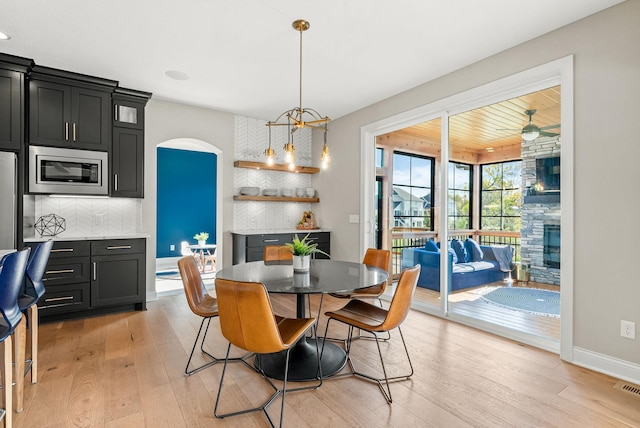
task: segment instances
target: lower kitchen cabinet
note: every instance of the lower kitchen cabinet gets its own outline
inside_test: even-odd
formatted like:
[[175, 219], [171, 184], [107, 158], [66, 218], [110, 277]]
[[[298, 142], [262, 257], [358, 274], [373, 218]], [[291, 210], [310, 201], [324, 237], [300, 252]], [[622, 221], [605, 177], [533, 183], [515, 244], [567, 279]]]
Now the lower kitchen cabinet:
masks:
[[[131, 239], [70, 241], [55, 241], [43, 279], [46, 291], [38, 304], [40, 315], [43, 321], [87, 316], [124, 310], [146, 310], [146, 240], [142, 238]], [[28, 246], [35, 247], [39, 243], [27, 243]]]
[[145, 275], [145, 239], [136, 240], [115, 240], [91, 241], [91, 262], [92, 266], [91, 289], [91, 307], [99, 307], [126, 304], [135, 304], [144, 301], [146, 292]]

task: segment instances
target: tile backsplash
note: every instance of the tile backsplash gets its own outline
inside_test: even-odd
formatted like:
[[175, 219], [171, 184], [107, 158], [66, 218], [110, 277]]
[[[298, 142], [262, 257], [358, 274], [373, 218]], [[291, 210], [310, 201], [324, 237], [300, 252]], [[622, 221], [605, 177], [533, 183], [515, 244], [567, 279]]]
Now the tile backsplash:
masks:
[[63, 237], [90, 236], [107, 236], [126, 235], [138, 233], [141, 229], [142, 217], [141, 200], [133, 198], [96, 198], [50, 197], [46, 195], [27, 195], [24, 203], [25, 236], [32, 236], [36, 235], [33, 225], [41, 215], [55, 214], [65, 219], [66, 225], [66, 230], [57, 236]]
[[[245, 231], [250, 230], [278, 230], [295, 228], [304, 211], [312, 210], [312, 203], [286, 202], [235, 201], [233, 205], [233, 229]], [[239, 188], [243, 186], [258, 187], [262, 190], [266, 188], [278, 189], [279, 195], [283, 188], [294, 189], [312, 187], [312, 176], [308, 174], [299, 174], [285, 172], [234, 168], [234, 194], [239, 194]], [[264, 152], [268, 145], [268, 129], [265, 121], [240, 116], [236, 116], [235, 123], [236, 128], [235, 137], [235, 160], [243, 160], [257, 162], [264, 162]], [[312, 137], [310, 128], [297, 130], [294, 141], [296, 165], [305, 166], [311, 166], [311, 145]], [[284, 152], [283, 147], [287, 140], [287, 127], [274, 127], [272, 131], [272, 147], [276, 152], [276, 163], [280, 164], [284, 163]]]

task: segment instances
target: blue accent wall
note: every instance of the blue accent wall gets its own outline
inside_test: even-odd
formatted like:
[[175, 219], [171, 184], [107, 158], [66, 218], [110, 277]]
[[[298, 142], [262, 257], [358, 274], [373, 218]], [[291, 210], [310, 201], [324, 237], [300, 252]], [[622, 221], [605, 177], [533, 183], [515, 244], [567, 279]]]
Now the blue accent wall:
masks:
[[[209, 232], [207, 243], [213, 244], [217, 243], [216, 230], [216, 199], [217, 155], [212, 153], [163, 148], [157, 148], [157, 244], [156, 253], [158, 258], [169, 257], [180, 257], [180, 241], [187, 241], [195, 245], [194, 234], [201, 232]], [[175, 251], [170, 250], [171, 245], [175, 245]]]

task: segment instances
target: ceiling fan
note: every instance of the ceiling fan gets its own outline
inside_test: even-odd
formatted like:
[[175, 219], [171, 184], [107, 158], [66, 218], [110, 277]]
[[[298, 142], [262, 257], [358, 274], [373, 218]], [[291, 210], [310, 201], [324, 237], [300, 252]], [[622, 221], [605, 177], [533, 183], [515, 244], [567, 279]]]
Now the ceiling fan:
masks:
[[[543, 127], [539, 127], [532, 122], [532, 116], [536, 113], [536, 109], [529, 109], [524, 112], [529, 118], [529, 123], [522, 128], [521, 132], [522, 138], [526, 141], [532, 141], [541, 136], [544, 137], [552, 137], [560, 135], [559, 132], [546, 132], [550, 129], [560, 128], [560, 124], [551, 125]], [[512, 131], [516, 131], [516, 129], [512, 129]]]

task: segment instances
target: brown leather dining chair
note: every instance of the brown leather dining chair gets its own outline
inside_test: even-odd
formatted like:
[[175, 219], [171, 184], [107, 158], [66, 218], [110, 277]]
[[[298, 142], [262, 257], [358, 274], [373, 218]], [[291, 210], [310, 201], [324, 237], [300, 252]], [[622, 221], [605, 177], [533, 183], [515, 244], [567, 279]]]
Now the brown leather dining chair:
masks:
[[[218, 317], [218, 300], [208, 293], [202, 280], [200, 271], [193, 256], [187, 256], [182, 258], [178, 262], [178, 266], [184, 288], [186, 299], [191, 310], [194, 314], [202, 318], [199, 330], [193, 345], [189, 358], [185, 367], [185, 375], [188, 376], [219, 362], [224, 359], [215, 357], [204, 349], [204, 345], [212, 317]], [[197, 344], [204, 328], [204, 334], [202, 335], [200, 348], [202, 353], [211, 360], [197, 367], [190, 370], [189, 369]], [[247, 364], [244, 359], [252, 354], [248, 354], [231, 360], [241, 361]]]
[[[316, 318], [285, 318], [274, 314], [266, 288], [261, 282], [245, 282], [226, 280], [218, 278], [216, 282], [216, 290], [222, 334], [229, 342], [225, 362], [220, 380], [214, 411], [215, 417], [222, 418], [261, 410], [266, 416], [271, 426], [275, 426], [267, 411], [267, 407], [281, 394], [280, 427], [283, 422], [285, 398], [286, 392], [314, 389], [319, 387], [322, 383], [319, 349], [316, 341], [316, 350], [318, 361], [318, 383], [287, 390], [287, 381], [289, 365], [290, 350], [316, 322]], [[286, 363], [282, 390], [278, 389], [274, 383], [261, 371], [262, 376], [275, 391], [268, 400], [258, 407], [222, 414], [217, 413], [227, 368], [228, 355], [232, 345], [253, 353], [265, 354], [286, 351]]]
[[[378, 306], [356, 299], [350, 301], [341, 309], [324, 313], [328, 318], [325, 333], [325, 339], [329, 328], [330, 321], [334, 320], [348, 325], [349, 329], [346, 345], [347, 361], [353, 375], [376, 382], [388, 403], [392, 402], [390, 387], [390, 382], [409, 379], [414, 373], [412, 364], [400, 326], [408, 314], [420, 271], [420, 264], [404, 270], [401, 274], [393, 297], [388, 310], [383, 309]], [[354, 327], [372, 333], [376, 341], [384, 378], [379, 378], [360, 372], [355, 368], [351, 355], [351, 349]], [[392, 377], [388, 377], [377, 334], [378, 333], [388, 332], [397, 328], [401, 338], [410, 368], [410, 373]]]
[[[346, 293], [331, 293], [330, 295], [334, 297], [347, 299], [364, 298], [369, 298], [373, 299], [377, 298], [381, 306], [380, 296], [383, 294], [386, 288], [387, 283], [386, 281], [381, 284], [371, 287], [356, 290]], [[366, 265], [380, 268], [388, 272], [389, 270], [390, 251], [381, 249], [368, 248], [363, 259], [362, 263]]]
[[273, 245], [274, 246], [265, 246], [263, 249], [263, 260], [266, 262], [271, 262], [274, 264], [278, 264], [275, 262], [285, 262], [285, 264], [290, 264], [293, 260], [293, 255], [290, 249], [286, 247]]

